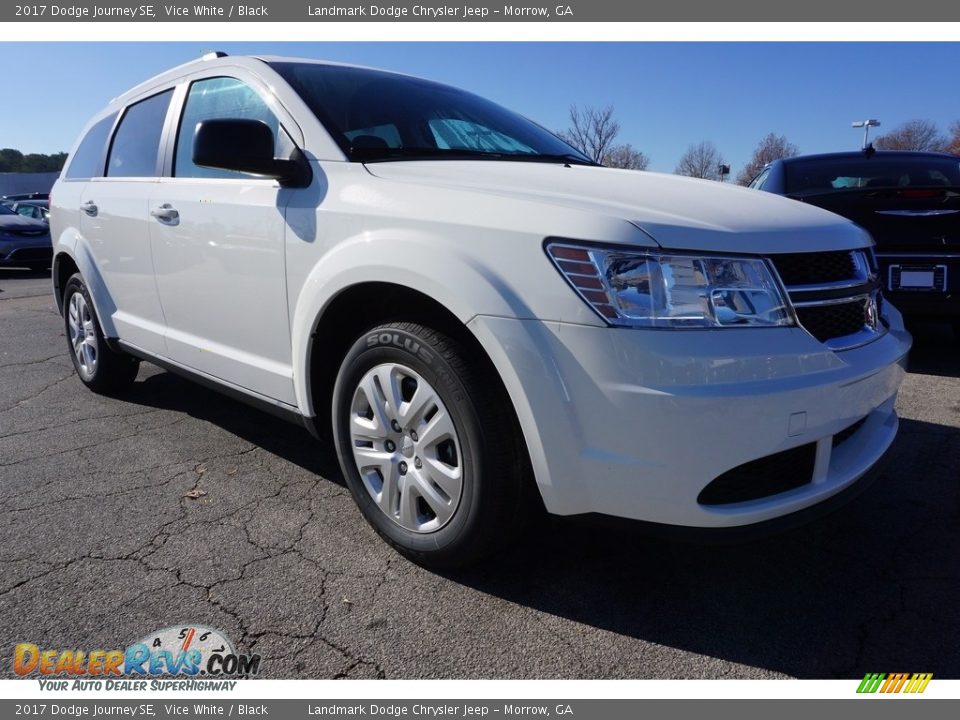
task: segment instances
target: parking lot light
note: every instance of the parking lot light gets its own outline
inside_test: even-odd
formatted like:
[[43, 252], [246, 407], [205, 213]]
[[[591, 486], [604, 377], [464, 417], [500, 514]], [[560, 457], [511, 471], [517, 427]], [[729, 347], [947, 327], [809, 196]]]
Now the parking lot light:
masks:
[[864, 127], [864, 133], [862, 149], [867, 149], [869, 129], [872, 127], [879, 127], [881, 124], [879, 120], [875, 119], [868, 119], [861, 121], [855, 121], [851, 123], [852, 128], [857, 128]]

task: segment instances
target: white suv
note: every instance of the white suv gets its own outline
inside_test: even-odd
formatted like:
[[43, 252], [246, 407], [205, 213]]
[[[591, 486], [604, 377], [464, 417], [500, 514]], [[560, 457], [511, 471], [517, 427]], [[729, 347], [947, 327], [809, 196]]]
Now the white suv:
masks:
[[418, 562], [439, 565], [467, 564], [508, 540], [532, 504], [562, 516], [591, 513], [692, 528], [748, 526], [791, 515], [855, 486], [892, 443], [898, 426], [894, 405], [910, 341], [897, 310], [881, 302], [870, 237], [854, 224], [822, 210], [766, 193], [681, 177], [601, 168], [540, 126], [467, 92], [399, 74], [307, 60], [213, 55], [164, 73], [117, 98], [88, 124], [51, 196], [55, 291], [78, 375], [91, 390], [116, 392], [134, 381], [140, 359], [156, 363], [333, 437], [347, 483], [365, 517], [387, 541]]

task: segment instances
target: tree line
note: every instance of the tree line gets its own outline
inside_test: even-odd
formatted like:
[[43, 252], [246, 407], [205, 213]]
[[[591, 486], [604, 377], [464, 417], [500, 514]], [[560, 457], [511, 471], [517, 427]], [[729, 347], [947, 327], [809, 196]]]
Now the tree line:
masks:
[[67, 158], [67, 153], [63, 152], [52, 154], [33, 153], [25, 154], [18, 150], [4, 147], [0, 152], [0, 172], [9, 173], [29, 173], [60, 172]]
[[[650, 156], [629, 144], [616, 142], [620, 127], [611, 104], [601, 109], [571, 105], [569, 113], [570, 127], [557, 133], [560, 137], [595, 161], [608, 167], [644, 170], [650, 165]], [[888, 133], [876, 137], [872, 143], [876, 149], [942, 152], [960, 155], [960, 120], [953, 122], [945, 133], [930, 120], [915, 119], [904, 123]], [[690, 145], [677, 164], [675, 174], [704, 179], [721, 180], [729, 167], [719, 149], [709, 140]], [[740, 185], [748, 185], [764, 166], [775, 160], [796, 156], [800, 153], [799, 147], [784, 136], [770, 133], [759, 142], [750, 160], [736, 175], [735, 182]]]

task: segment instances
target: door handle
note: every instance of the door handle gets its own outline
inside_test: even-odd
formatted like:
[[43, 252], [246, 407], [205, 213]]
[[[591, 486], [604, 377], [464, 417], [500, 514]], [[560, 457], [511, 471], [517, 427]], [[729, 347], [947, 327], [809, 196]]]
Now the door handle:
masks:
[[86, 213], [87, 215], [92, 217], [97, 215], [98, 211], [97, 205], [91, 200], [84, 203], [81, 206], [82, 211]]
[[177, 222], [179, 218], [179, 212], [169, 204], [165, 203], [150, 211], [151, 216], [162, 222]]

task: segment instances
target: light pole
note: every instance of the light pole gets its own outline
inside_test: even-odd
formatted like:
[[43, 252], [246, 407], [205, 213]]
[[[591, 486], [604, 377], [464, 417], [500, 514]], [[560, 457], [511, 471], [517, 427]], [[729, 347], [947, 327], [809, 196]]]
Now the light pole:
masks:
[[869, 129], [872, 127], [879, 127], [881, 124], [879, 120], [875, 119], [869, 119], [862, 121], [855, 121], [851, 123], [852, 128], [857, 128], [864, 127], [864, 135], [862, 149], [867, 149]]

